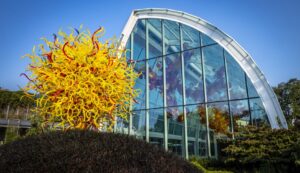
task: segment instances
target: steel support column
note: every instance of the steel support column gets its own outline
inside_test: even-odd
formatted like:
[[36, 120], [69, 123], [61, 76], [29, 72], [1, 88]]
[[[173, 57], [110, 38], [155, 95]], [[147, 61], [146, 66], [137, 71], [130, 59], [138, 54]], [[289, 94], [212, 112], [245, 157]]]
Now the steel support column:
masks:
[[146, 101], [146, 107], [145, 116], [146, 114], [145, 121], [145, 130], [146, 142], [149, 142], [149, 62], [148, 58], [149, 52], [149, 43], [148, 45], [149, 40], [148, 35], [149, 37], [148, 30], [148, 21], [149, 20], [145, 19], [145, 25], [146, 31], [145, 35], [146, 49], [146, 55], [145, 59], [146, 67], [146, 93], [145, 97]]
[[190, 158], [189, 157], [188, 152], [188, 142], [187, 123], [186, 106], [186, 101], [185, 84], [185, 70], [183, 52], [182, 29], [181, 24], [179, 24], [180, 38], [180, 47], [181, 51], [180, 56], [181, 60], [182, 80], [182, 90], [183, 104], [183, 108], [184, 122], [183, 120], [184, 126], [184, 143], [183, 148], [184, 146], [184, 152], [183, 152], [186, 159]]
[[[166, 89], [166, 72], [165, 68], [166, 68], [165, 56], [162, 57], [163, 79], [163, 96], [164, 114], [164, 148], [167, 152], [168, 148], [168, 122], [167, 113], [166, 106], [167, 108]], [[165, 53], [165, 43], [164, 34], [165, 36], [164, 27], [164, 22], [162, 19], [161, 23], [162, 31], [162, 50], [164, 56]]]

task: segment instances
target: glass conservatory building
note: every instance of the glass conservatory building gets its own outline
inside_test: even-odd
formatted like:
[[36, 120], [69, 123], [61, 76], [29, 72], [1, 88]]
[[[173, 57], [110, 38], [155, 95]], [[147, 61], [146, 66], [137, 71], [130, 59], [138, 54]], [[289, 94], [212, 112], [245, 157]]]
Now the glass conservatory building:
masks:
[[221, 31], [216, 27], [197, 17], [182, 12], [164, 9], [143, 9], [133, 11], [123, 31], [121, 39], [121, 46], [126, 47], [128, 60], [135, 64], [135, 71], [141, 74], [136, 81], [135, 88], [140, 90], [140, 95], [136, 99], [137, 103], [132, 104], [132, 113], [129, 117], [129, 121], [118, 120], [115, 130], [122, 133], [128, 133], [137, 137], [187, 158], [192, 155], [197, 155], [201, 157], [217, 157], [218, 139], [232, 137], [242, 126], [251, 125], [259, 126], [267, 125], [273, 128], [288, 128], [276, 97], [264, 76], [248, 53], [233, 39]]

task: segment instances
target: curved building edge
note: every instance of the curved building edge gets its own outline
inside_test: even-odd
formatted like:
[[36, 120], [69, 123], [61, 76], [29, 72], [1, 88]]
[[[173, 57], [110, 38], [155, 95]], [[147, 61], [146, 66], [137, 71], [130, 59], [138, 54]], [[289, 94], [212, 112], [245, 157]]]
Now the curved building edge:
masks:
[[178, 22], [184, 24], [193, 28], [207, 35], [225, 49], [232, 56], [245, 72], [253, 84], [257, 92], [261, 99], [266, 111], [270, 124], [273, 129], [284, 128], [288, 128], [286, 120], [281, 109], [280, 105], [274, 92], [272, 88], [267, 81], [264, 75], [253, 60], [249, 53], [248, 53], [232, 38], [211, 24], [200, 18], [186, 13], [184, 12], [167, 9], [162, 9], [151, 8], [147, 9], [142, 9], [134, 10], [131, 14], [122, 32], [120, 40], [120, 46], [125, 47], [127, 41], [134, 27], [137, 20], [142, 19], [153, 18], [170, 20]]

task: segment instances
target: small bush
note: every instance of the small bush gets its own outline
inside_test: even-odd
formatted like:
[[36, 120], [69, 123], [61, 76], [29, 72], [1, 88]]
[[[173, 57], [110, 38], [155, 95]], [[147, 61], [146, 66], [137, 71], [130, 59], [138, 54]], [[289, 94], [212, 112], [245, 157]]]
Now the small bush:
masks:
[[31, 136], [4, 145], [0, 147], [0, 172], [101, 172], [105, 173], [110, 172], [120, 172], [125, 173], [130, 172], [137, 173], [147, 172], [174, 173], [189, 172], [187, 173], [202, 172], [193, 165], [181, 158], [145, 142], [126, 135], [107, 133], [101, 133], [86, 131], [73, 130], [65, 132], [60, 131], [52, 132], [35, 136]]
[[213, 159], [204, 158], [192, 157], [191, 159], [190, 157], [190, 162], [196, 166], [199, 169], [203, 172], [206, 173], [233, 173], [233, 172], [225, 170], [230, 168], [226, 168], [224, 164], [221, 162], [217, 160]]

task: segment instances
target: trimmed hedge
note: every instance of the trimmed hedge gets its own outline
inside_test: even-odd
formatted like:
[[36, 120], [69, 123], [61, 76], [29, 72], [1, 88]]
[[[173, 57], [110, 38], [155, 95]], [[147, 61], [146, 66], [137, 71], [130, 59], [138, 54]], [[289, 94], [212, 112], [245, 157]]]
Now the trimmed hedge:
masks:
[[43, 134], [36, 136], [32, 136], [0, 146], [0, 172], [104, 172], [141, 173], [141, 172], [180, 173], [186, 172], [191, 173], [202, 172], [187, 161], [171, 153], [165, 151], [148, 143], [134, 138], [130, 136], [110, 133], [100, 133], [89, 131], [72, 130], [65, 132], [59, 131]]
[[[191, 157], [193, 158], [190, 158], [190, 162], [193, 164], [204, 173], [233, 173], [233, 172], [225, 170], [224, 169], [220, 164], [219, 161], [212, 159], [207, 159], [195, 157]], [[212, 165], [214, 166], [216, 167], [212, 167]]]

